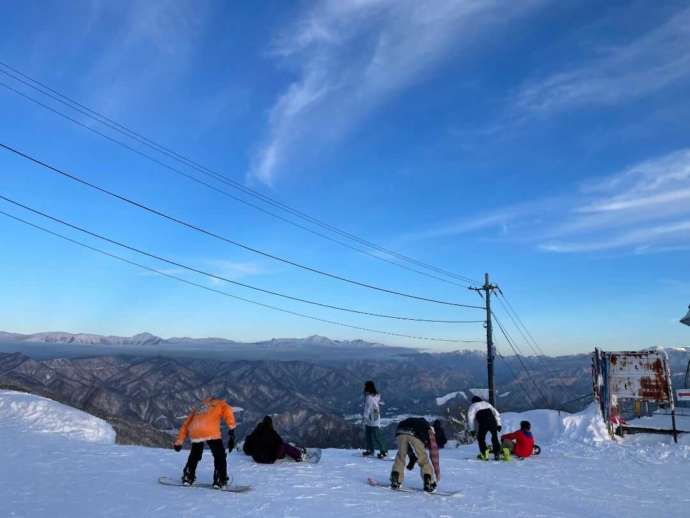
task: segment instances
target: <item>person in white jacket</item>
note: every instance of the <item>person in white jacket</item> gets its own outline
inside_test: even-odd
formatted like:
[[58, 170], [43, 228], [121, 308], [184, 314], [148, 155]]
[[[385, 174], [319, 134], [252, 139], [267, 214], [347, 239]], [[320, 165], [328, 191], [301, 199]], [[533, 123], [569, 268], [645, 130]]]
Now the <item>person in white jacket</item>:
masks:
[[364, 457], [374, 454], [375, 445], [379, 450], [377, 457], [382, 459], [387, 456], [387, 450], [381, 437], [380, 428], [380, 396], [376, 389], [374, 382], [370, 380], [364, 383], [364, 393], [365, 399], [364, 403], [363, 420], [365, 428], [366, 449], [363, 453]]
[[468, 426], [472, 426], [471, 434], [476, 435], [480, 451], [479, 457], [483, 460], [488, 460], [489, 454], [486, 444], [486, 436], [487, 432], [491, 432], [492, 442], [492, 448], [495, 460], [501, 460], [501, 447], [498, 436], [498, 432], [502, 430], [501, 423], [500, 413], [489, 403], [476, 396], [472, 397], [472, 403], [468, 410], [467, 420]]

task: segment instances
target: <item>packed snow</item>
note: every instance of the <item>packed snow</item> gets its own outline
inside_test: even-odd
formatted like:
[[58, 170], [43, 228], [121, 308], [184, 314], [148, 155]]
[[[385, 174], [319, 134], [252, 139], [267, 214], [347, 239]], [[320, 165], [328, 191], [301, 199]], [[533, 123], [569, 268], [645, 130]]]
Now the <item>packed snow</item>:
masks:
[[[505, 430], [524, 418], [529, 419], [543, 454], [525, 461], [483, 462], [475, 460], [476, 445], [441, 450], [442, 479], [439, 488], [462, 491], [455, 497], [432, 496], [421, 493], [396, 493], [386, 488], [372, 488], [365, 483], [368, 476], [386, 482], [392, 463], [363, 457], [353, 450], [324, 450], [320, 464], [283, 463], [275, 465], [258, 465], [236, 451], [229, 457], [229, 468], [235, 483], [253, 485], [252, 492], [237, 494], [200, 489], [161, 486], [157, 482], [158, 476], [178, 477], [187, 457], [185, 452], [112, 444], [112, 432], [106, 423], [43, 398], [10, 392], [0, 392], [0, 516], [47, 517], [103, 516], [107, 517], [238, 516], [320, 517], [325, 515], [362, 517], [401, 516], [457, 517], [464, 516], [499, 517], [686, 517], [690, 496], [687, 492], [687, 478], [690, 473], [690, 442], [684, 436], [680, 445], [673, 445], [666, 436], [632, 436], [619, 443], [602, 435], [603, 423], [594, 406], [574, 416], [547, 410], [504, 415]], [[207, 450], [197, 472], [200, 480], [210, 481], [213, 461]], [[406, 472], [405, 485], [421, 488], [418, 471]], [[74, 433], [81, 426], [92, 431], [85, 434]]]

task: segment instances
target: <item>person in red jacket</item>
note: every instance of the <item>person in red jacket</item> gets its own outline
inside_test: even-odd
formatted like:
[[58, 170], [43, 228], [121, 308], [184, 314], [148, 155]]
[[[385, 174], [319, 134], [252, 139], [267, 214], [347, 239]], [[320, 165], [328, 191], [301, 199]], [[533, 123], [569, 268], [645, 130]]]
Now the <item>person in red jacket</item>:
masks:
[[529, 421], [521, 421], [520, 426], [520, 430], [511, 433], [505, 434], [501, 436], [502, 448], [507, 449], [510, 453], [522, 458], [526, 458], [532, 455], [534, 448], [534, 439], [531, 432], [531, 425]]

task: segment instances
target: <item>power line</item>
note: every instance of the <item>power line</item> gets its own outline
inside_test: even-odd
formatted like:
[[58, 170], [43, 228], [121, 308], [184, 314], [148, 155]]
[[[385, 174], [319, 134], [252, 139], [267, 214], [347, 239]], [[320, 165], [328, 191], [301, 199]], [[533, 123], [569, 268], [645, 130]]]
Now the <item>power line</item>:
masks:
[[[425, 272], [407, 266], [341, 241], [301, 224], [291, 220], [232, 194], [226, 190], [217, 187], [195, 177], [119, 140], [108, 135], [43, 103], [0, 81], [0, 85], [33, 103], [91, 132], [176, 174], [226, 197], [255, 209], [261, 212], [284, 222], [355, 251], [378, 259], [406, 270], [456, 286], [464, 287], [465, 285]], [[1, 69], [0, 73], [7, 73]]]
[[503, 292], [499, 288], [499, 293], [503, 301], [505, 301], [504, 308], [507, 306], [506, 311], [510, 313], [511, 311], [519, 324], [518, 329], [520, 325], [525, 332], [527, 336], [522, 335], [528, 343], [531, 339], [531, 342], [537, 350], [540, 355], [547, 356], [543, 350], [539, 345], [514, 308]]
[[55, 167], [7, 145], [0, 143], [0, 147], [45, 168], [45, 169], [58, 174], [102, 193], [158, 216], [206, 235], [233, 245], [256, 254], [317, 274], [347, 283], [374, 290], [407, 298], [449, 306], [479, 309], [485, 309], [480, 306], [469, 305], [425, 297], [381, 287], [317, 269], [252, 247], [172, 216], [139, 202], [115, 193]]
[[54, 236], [95, 252], [159, 275], [193, 286], [212, 292], [255, 305], [292, 315], [334, 325], [357, 330], [410, 339], [445, 342], [463, 342], [463, 340], [408, 335], [347, 324], [285, 309], [249, 299], [191, 281], [141, 264], [136, 262], [68, 237], [15, 216], [0, 210], [0, 214], [17, 221]]
[[500, 321], [495, 314], [492, 313], [493, 317], [498, 325], [501, 332], [518, 359], [519, 362], [533, 384], [535, 388], [539, 393], [546, 404], [548, 404], [549, 400], [544, 394], [544, 393], [534, 379], [534, 377], [529, 370], [525, 364], [521, 356], [518, 352], [515, 345], [509, 335]]
[[399, 316], [370, 312], [322, 303], [315, 301], [289, 295], [279, 292], [262, 288], [201, 270], [155, 254], [107, 237], [28, 206], [24, 204], [0, 194], [0, 199], [38, 215], [88, 235], [137, 253], [180, 268], [214, 279], [219, 280], [267, 294], [295, 301], [325, 308], [368, 316], [418, 322], [454, 324], [461, 323], [475, 323], [481, 321], [464, 321], [438, 320]]
[[532, 407], [537, 407], [534, 401], [529, 394], [522, 381], [518, 377], [516, 373], [506, 358], [497, 350], [496, 353], [499, 358], [503, 361], [510, 372], [514, 380], [522, 391]]
[[507, 300], [505, 301], [500, 297], [498, 297], [499, 302], [503, 307], [508, 317], [524, 340], [527, 345], [537, 358], [540, 356], [539, 353], [527, 337], [525, 333], [518, 323], [514, 315], [512, 314], [507, 305]]
[[546, 360], [546, 355], [531, 334], [500, 288], [499, 289], [500, 296], [498, 299], [515, 327], [535, 355], [536, 361], [542, 364], [546, 372], [553, 378], [558, 378]]
[[[252, 189], [222, 174], [212, 170], [136, 132], [106, 116], [78, 102], [1, 61], [0, 65], [20, 76], [13, 75], [6, 70], [0, 70], [5, 75], [115, 131], [179, 162], [236, 189], [265, 203], [285, 211], [303, 220], [389, 256], [463, 282], [474, 283], [472, 279], [418, 260], [386, 248], [320, 220], [301, 211]], [[408, 270], [446, 282], [448, 280], [400, 264], [386, 259], [378, 255], [359, 249], [291, 221], [239, 198], [233, 198], [265, 213], [344, 246]], [[168, 165], [88, 126], [65, 114], [36, 100], [4, 83], [0, 85], [88, 130], [160, 164], [173, 171], [180, 172]], [[210, 188], [217, 189], [203, 182], [197, 182]]]

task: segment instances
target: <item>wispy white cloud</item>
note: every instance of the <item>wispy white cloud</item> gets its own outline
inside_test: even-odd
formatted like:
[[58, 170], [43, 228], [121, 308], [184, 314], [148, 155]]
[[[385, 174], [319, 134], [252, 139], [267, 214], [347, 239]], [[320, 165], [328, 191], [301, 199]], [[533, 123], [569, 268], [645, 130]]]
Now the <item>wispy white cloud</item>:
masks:
[[492, 230], [505, 237], [518, 232], [526, 226], [532, 224], [539, 224], [539, 214], [546, 212], [558, 202], [554, 199], [537, 201], [500, 208], [488, 213], [472, 217], [459, 219], [451, 222], [443, 222], [426, 229], [406, 234], [400, 237], [397, 245], [402, 246], [411, 243], [454, 236], [482, 231]]
[[160, 90], [162, 85], [169, 85], [187, 72], [199, 47], [199, 39], [210, 17], [210, 12], [205, 4], [188, 0], [164, 0], [156, 2], [136, 0], [125, 5], [99, 1], [92, 2], [88, 25], [84, 29], [84, 41], [101, 42], [98, 32], [113, 32], [113, 37], [103, 41], [108, 41], [96, 54], [97, 58], [84, 76], [84, 82], [90, 93], [89, 103], [110, 114], [119, 112], [132, 103], [133, 98], [139, 101]]
[[612, 105], [640, 98], [659, 91], [669, 86], [690, 81], [690, 7], [672, 15], [664, 24], [649, 32], [641, 35], [624, 45], [612, 47], [598, 53], [597, 57], [582, 65], [555, 73], [547, 77], [533, 80], [527, 84], [518, 92], [515, 103], [518, 112], [544, 114], [585, 105]]
[[496, 22], [503, 22], [528, 11], [544, 0], [516, 2], [497, 0], [426, 0], [408, 1], [386, 0], [325, 0], [307, 10], [292, 28], [278, 39], [273, 49], [273, 56], [288, 64], [297, 62], [298, 76], [281, 95], [270, 111], [268, 133], [254, 160], [249, 175], [269, 185], [298, 151], [313, 149], [315, 141], [322, 145], [339, 137], [393, 94], [413, 84], [429, 69], [437, 65], [466, 41], [484, 32], [490, 26], [496, 29]]
[[641, 227], [617, 233], [598, 236], [590, 236], [584, 239], [546, 243], [539, 246], [544, 250], [554, 252], [568, 253], [577, 252], [587, 252], [628, 247], [636, 253], [640, 253], [651, 247], [656, 243], [672, 241], [690, 241], [690, 220], [665, 224]]
[[680, 251], [690, 246], [690, 149], [682, 149], [638, 164], [599, 180], [583, 184], [573, 195], [565, 194], [558, 198], [545, 199], [506, 208], [451, 224], [443, 224], [405, 236], [410, 241], [439, 238], [481, 231], [495, 238], [536, 246], [541, 250], [560, 253], [578, 253], [618, 249], [640, 254]]

